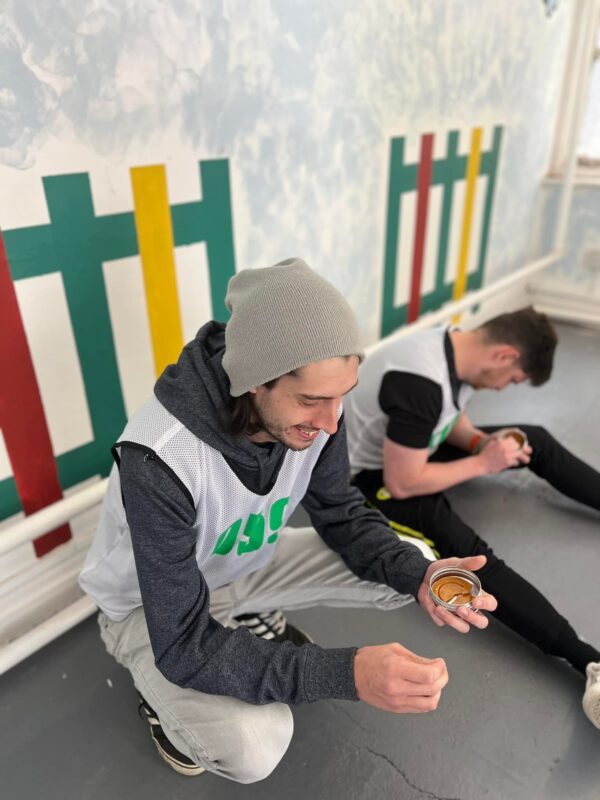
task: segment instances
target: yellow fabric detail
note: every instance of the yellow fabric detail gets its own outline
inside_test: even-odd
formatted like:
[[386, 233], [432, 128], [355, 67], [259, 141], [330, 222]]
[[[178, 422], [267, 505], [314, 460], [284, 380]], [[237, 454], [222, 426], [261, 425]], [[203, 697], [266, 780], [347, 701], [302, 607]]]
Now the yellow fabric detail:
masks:
[[[406, 535], [410, 537], [418, 539], [430, 547], [437, 558], [441, 558], [440, 554], [435, 547], [435, 542], [427, 537], [421, 532], [396, 522], [386, 517], [388, 524], [396, 533]], [[385, 487], [381, 487], [375, 495], [378, 500], [383, 501], [391, 499], [391, 495]], [[365, 504], [369, 507], [378, 509], [375, 505], [367, 500], [365, 500]]]
[[439, 552], [435, 548], [435, 542], [427, 537], [422, 533], [411, 528], [400, 524], [392, 520], [388, 519], [388, 522], [391, 528], [397, 533], [406, 535], [418, 539], [428, 545], [439, 559], [440, 556]]

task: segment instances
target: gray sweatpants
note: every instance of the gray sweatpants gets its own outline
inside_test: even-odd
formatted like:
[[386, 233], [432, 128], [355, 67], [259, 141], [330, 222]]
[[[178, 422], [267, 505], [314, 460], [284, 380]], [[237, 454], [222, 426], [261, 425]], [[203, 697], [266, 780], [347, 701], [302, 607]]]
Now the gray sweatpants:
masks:
[[[102, 638], [109, 653], [130, 671], [137, 689], [156, 712], [166, 736], [178, 750], [209, 771], [244, 784], [262, 780], [271, 773], [286, 752], [293, 732], [293, 719], [289, 707], [283, 703], [255, 706], [234, 698], [207, 694], [178, 686], [168, 681], [155, 666], [143, 609], [138, 607], [123, 622], [114, 622], [101, 613], [99, 619]], [[211, 614], [226, 626], [234, 615], [278, 609], [292, 610], [318, 605], [341, 607], [374, 607], [382, 609], [396, 609], [411, 601], [411, 596], [400, 595], [386, 585], [362, 581], [349, 571], [339, 556], [327, 547], [312, 528], [283, 529], [279, 537], [275, 555], [267, 567], [211, 592]], [[424, 545], [411, 539], [429, 558], [433, 558], [431, 551]]]

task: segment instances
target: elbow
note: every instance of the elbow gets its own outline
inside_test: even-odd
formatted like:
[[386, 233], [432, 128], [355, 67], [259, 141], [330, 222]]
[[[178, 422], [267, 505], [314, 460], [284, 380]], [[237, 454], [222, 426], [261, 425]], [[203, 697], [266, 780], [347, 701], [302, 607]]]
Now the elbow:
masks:
[[164, 654], [160, 657], [155, 657], [154, 663], [159, 673], [169, 682], [181, 688], [188, 688], [189, 684], [188, 682], [189, 678], [181, 668], [181, 663], [174, 659], [168, 657], [168, 654]]
[[409, 490], [398, 487], [393, 491], [388, 490], [394, 499], [400, 500], [404, 500], [409, 498], [413, 496], [413, 493]]
[[400, 482], [391, 476], [384, 474], [384, 481], [385, 487], [393, 499], [402, 500], [410, 498], [413, 494], [409, 486], [407, 486], [404, 482]]
[[171, 663], [163, 659], [155, 659], [155, 665], [160, 674], [168, 681], [173, 684], [182, 688], [184, 687], [181, 681], [181, 676], [178, 672], [177, 668]]

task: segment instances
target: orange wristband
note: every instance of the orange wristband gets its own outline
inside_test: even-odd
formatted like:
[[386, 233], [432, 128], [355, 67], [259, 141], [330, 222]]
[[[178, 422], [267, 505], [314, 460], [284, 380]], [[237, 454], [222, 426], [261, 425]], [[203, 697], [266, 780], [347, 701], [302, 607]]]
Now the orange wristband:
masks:
[[468, 448], [469, 452], [473, 454], [479, 444], [483, 438], [483, 435], [475, 434], [470, 441]]

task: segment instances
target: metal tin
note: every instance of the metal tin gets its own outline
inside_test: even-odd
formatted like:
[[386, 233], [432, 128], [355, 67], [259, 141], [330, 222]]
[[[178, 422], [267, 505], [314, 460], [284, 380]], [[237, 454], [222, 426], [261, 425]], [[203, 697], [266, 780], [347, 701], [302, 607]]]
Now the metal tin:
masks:
[[[454, 613], [460, 608], [466, 608], [474, 610], [471, 601], [481, 593], [482, 589], [480, 581], [476, 574], [470, 571], [456, 567], [445, 567], [434, 572], [430, 579], [429, 586], [429, 594], [434, 603], [445, 608]], [[461, 579], [471, 585], [471, 598], [466, 602], [460, 602], [448, 603], [441, 599], [433, 590], [433, 586], [439, 581], [444, 578], [451, 578], [453, 577]]]
[[527, 437], [524, 431], [518, 428], [509, 428], [501, 431], [501, 438], [504, 439], [509, 437], [514, 438], [518, 445], [520, 450], [529, 445]]

